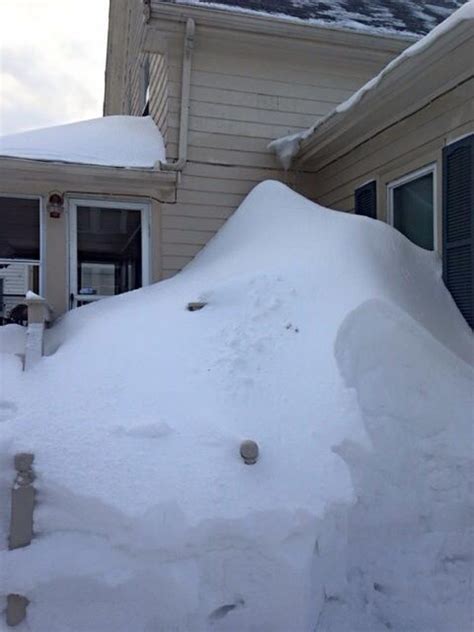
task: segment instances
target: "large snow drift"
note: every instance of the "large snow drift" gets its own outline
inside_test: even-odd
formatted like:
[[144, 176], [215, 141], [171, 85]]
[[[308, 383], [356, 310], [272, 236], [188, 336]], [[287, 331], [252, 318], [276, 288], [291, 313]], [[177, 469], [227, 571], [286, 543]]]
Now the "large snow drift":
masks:
[[[49, 332], [49, 355], [32, 371], [23, 374], [19, 357], [0, 353], [2, 378], [0, 499], [4, 508], [12, 475], [11, 456], [18, 451], [34, 451], [39, 493], [33, 545], [23, 550], [0, 552], [0, 593], [20, 593], [29, 597], [28, 622], [19, 629], [36, 632], [281, 631], [387, 631], [447, 632], [470, 629], [471, 498], [468, 489], [472, 455], [472, 336], [442, 282], [436, 255], [418, 248], [385, 223], [323, 209], [280, 184], [269, 181], [258, 186], [196, 260], [172, 280], [73, 311]], [[258, 441], [262, 454], [256, 466], [245, 465], [239, 455], [239, 443], [247, 437]], [[208, 303], [201, 311], [186, 311], [190, 300]], [[3, 545], [5, 549], [6, 518], [2, 518]]]
[[109, 116], [69, 124], [39, 129], [0, 137], [0, 156], [83, 164], [136, 168], [152, 168], [157, 161], [165, 161], [165, 150], [162, 136], [151, 117], [117, 116]]

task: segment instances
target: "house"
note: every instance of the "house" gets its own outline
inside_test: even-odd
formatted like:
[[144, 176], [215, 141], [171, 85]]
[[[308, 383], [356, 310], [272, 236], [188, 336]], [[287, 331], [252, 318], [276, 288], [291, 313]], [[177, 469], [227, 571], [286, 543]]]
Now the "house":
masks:
[[456, 303], [470, 326], [474, 325], [474, 2], [469, 2], [436, 29], [393, 61], [377, 76], [348, 100], [303, 134], [276, 141], [272, 146], [288, 167], [302, 178], [300, 190], [309, 197], [326, 206], [367, 216], [390, 223], [421, 247], [438, 252], [443, 262], [443, 278]]
[[[0, 262], [4, 296], [16, 293], [9, 289], [14, 270], [23, 269], [23, 287], [43, 294], [57, 316], [73, 307], [172, 276], [185, 266], [218, 230], [256, 183], [266, 179], [278, 179], [324, 203], [326, 195], [317, 193], [317, 162], [286, 170], [267, 145], [276, 138], [305, 131], [318, 120], [330, 121], [330, 113], [416, 40], [462, 4], [462, 0], [434, 0], [422, 9], [412, 0], [395, 3], [384, 0], [363, 1], [341, 0], [331, 3], [258, 0], [222, 0], [210, 3], [196, 1], [111, 0], [105, 88], [104, 119], [15, 135], [0, 140]], [[22, 300], [16, 294], [8, 300]]]

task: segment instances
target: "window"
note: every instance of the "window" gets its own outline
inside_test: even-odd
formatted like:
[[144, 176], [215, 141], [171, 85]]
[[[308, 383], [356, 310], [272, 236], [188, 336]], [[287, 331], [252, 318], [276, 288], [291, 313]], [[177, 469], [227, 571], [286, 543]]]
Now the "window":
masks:
[[433, 250], [437, 248], [436, 230], [435, 177], [435, 165], [424, 168], [390, 184], [388, 188], [389, 198], [389, 220], [392, 225], [417, 245], [428, 250]]
[[148, 207], [136, 204], [105, 202], [78, 201], [71, 203], [70, 242], [70, 278], [72, 306], [76, 306], [105, 297], [119, 294], [142, 287], [149, 283], [148, 246]]
[[0, 300], [0, 319], [7, 318], [14, 307], [24, 301], [25, 294], [29, 290], [41, 293], [40, 282], [41, 220], [40, 199], [0, 196], [0, 277], [2, 289]]
[[141, 70], [141, 80], [142, 84], [141, 88], [142, 96], [141, 94], [142, 104], [142, 116], [148, 116], [150, 108], [150, 70], [149, 57], [147, 56], [144, 61]]

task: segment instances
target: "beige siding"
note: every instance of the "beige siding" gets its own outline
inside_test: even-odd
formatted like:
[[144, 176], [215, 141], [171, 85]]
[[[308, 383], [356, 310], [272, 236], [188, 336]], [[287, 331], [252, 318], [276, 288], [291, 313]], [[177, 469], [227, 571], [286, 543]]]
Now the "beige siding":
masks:
[[146, 24], [144, 19], [143, 8], [140, 2], [129, 0], [128, 5], [127, 32], [125, 44], [125, 66], [123, 70], [125, 79], [123, 83], [122, 113], [140, 117], [143, 113], [145, 102], [144, 68], [147, 61], [149, 65], [150, 86], [149, 103], [150, 114], [160, 130], [166, 143], [168, 139], [168, 114], [169, 110], [168, 79], [168, 65], [165, 55], [156, 53], [149, 53], [143, 52], [143, 35]]
[[169, 131], [168, 127], [169, 111], [169, 92], [168, 69], [167, 61], [165, 55], [161, 54], [150, 54], [150, 113], [161, 132], [165, 142], [165, 146], [168, 146], [169, 140]]
[[[307, 128], [347, 97], [385, 64], [390, 56], [379, 56], [377, 62], [357, 60], [353, 62], [340, 48], [317, 55], [310, 41], [289, 49], [280, 38], [268, 37], [250, 43], [209, 30], [203, 31], [197, 25], [192, 71], [189, 119], [188, 161], [178, 184], [176, 203], [163, 205], [162, 214], [163, 235], [162, 266], [164, 277], [171, 276], [184, 266], [208, 241], [256, 184], [266, 179], [277, 179], [292, 183], [294, 176], [283, 173], [274, 157], [267, 149], [268, 143], [275, 138]], [[182, 61], [183, 25], [163, 22], [155, 37], [166, 43], [166, 51], [152, 67], [152, 94], [158, 93], [166, 83], [167, 89], [159, 103], [166, 103], [166, 123], [162, 125], [157, 106], [152, 108], [154, 117], [166, 134], [168, 160], [176, 160], [178, 151]]]
[[126, 80], [124, 84], [125, 88], [123, 98], [123, 113], [137, 115], [141, 115], [143, 109], [142, 90], [142, 74], [141, 70], [144, 60], [144, 56], [141, 52], [141, 44], [144, 28], [143, 11], [141, 3], [128, 1], [128, 26], [126, 40], [125, 44], [126, 48], [126, 62], [124, 70]]
[[[442, 149], [447, 144], [464, 135], [474, 131], [474, 79], [471, 79], [442, 95], [410, 116], [398, 122], [352, 150], [348, 153], [318, 170], [317, 165], [313, 166], [313, 172], [299, 174], [298, 188], [303, 194], [328, 207], [351, 211], [354, 207], [354, 190], [369, 180], [377, 179], [377, 206], [379, 219], [387, 220], [387, 184], [427, 165], [435, 163], [438, 168], [437, 196], [438, 208], [441, 208], [441, 181]], [[440, 222], [438, 228], [438, 243], [442, 244]]]

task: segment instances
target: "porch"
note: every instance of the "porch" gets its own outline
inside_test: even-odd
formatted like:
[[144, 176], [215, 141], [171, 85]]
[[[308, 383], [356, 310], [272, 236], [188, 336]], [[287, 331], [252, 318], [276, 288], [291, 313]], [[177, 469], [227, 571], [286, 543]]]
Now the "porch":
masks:
[[[43, 297], [51, 308], [54, 319], [72, 308], [97, 300], [141, 287], [161, 279], [161, 232], [160, 225], [161, 203], [174, 201], [176, 174], [158, 170], [161, 154], [159, 141], [140, 166], [136, 166], [137, 142], [149, 143], [149, 134], [158, 132], [151, 120], [138, 119], [139, 132], [116, 141], [123, 145], [119, 160], [122, 166], [103, 164], [109, 157], [88, 155], [83, 159], [102, 163], [90, 164], [65, 160], [82, 160], [65, 136], [64, 156], [52, 151], [38, 152], [39, 158], [27, 158], [28, 135], [34, 136], [35, 132], [16, 135], [23, 142], [9, 142], [7, 136], [0, 140], [0, 153], [19, 153], [0, 157], [0, 325], [13, 322], [27, 324], [25, 295], [30, 291]], [[100, 135], [91, 141], [91, 155], [103, 141]], [[65, 129], [84, 125], [80, 123], [61, 127]], [[108, 161], [117, 163], [117, 158], [111, 155]], [[113, 119], [128, 119], [132, 117], [109, 117]]]

